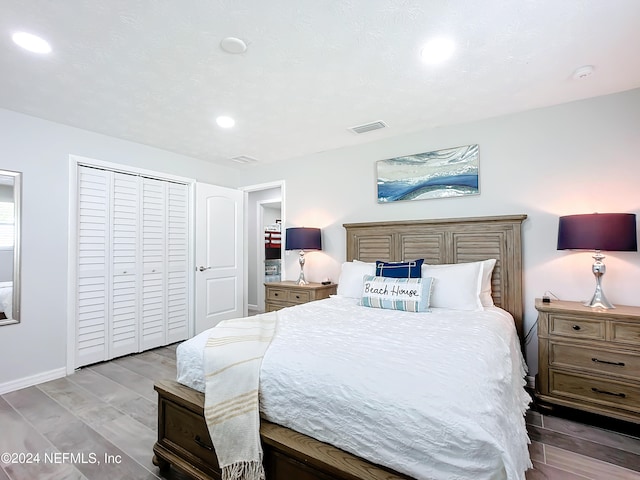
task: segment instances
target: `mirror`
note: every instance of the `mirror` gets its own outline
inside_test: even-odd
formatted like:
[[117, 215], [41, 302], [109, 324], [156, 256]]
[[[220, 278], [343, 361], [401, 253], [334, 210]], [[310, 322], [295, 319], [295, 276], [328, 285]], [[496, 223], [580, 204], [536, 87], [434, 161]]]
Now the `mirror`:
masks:
[[21, 173], [10, 171], [0, 170], [0, 325], [12, 324], [20, 322], [20, 230], [21, 208]]

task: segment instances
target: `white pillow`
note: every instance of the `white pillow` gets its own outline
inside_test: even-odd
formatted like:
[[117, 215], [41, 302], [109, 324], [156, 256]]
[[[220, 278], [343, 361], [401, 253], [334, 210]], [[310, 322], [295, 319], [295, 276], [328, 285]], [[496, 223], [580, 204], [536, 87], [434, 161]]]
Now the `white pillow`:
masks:
[[483, 275], [482, 261], [469, 263], [434, 265], [422, 265], [422, 277], [434, 277], [434, 282], [430, 305], [433, 307], [472, 311], [482, 310], [483, 306], [480, 297]]
[[341, 296], [356, 298], [361, 298], [364, 282], [364, 275], [375, 275], [376, 264], [356, 261], [352, 262], [344, 262], [342, 266], [337, 289], [337, 294]]
[[494, 306], [492, 295], [491, 285], [492, 273], [496, 263], [496, 259], [488, 259], [480, 262], [483, 270], [482, 273], [482, 284], [481, 288], [480, 297], [481, 302], [484, 307]]

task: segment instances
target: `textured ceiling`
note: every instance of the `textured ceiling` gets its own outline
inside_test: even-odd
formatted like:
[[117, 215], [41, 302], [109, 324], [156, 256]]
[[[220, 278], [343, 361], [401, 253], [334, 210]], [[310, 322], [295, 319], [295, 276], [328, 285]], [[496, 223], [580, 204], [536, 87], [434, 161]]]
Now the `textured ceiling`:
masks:
[[[465, 122], [640, 87], [640, 1], [636, 0], [271, 0], [0, 0], [0, 107], [227, 165], [231, 157], [250, 156], [267, 163], [398, 135], [427, 128]], [[450, 35], [458, 46], [453, 58], [441, 66], [427, 66], [419, 61], [420, 44], [435, 35]], [[11, 34], [20, 29], [44, 36], [53, 45], [53, 54], [42, 57], [21, 50], [11, 42]], [[220, 49], [220, 41], [227, 36], [239, 37], [249, 45], [244, 55], [230, 55]], [[390, 128], [359, 135], [349, 132], [347, 127], [382, 119]], [[572, 71], [585, 64], [595, 65], [594, 75], [582, 80], [571, 79]], [[235, 117], [236, 127], [222, 131], [213, 120], [222, 113]]]

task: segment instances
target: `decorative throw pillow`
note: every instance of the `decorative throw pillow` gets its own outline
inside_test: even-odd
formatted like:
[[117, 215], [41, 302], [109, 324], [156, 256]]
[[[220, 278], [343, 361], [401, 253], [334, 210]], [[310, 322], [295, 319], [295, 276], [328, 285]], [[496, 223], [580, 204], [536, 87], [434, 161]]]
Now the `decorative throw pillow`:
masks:
[[363, 280], [362, 298], [360, 304], [367, 307], [400, 310], [414, 312], [422, 312], [429, 311], [429, 307], [431, 292], [433, 281], [431, 278], [397, 278], [366, 275]]
[[421, 278], [421, 269], [424, 259], [419, 259], [419, 260], [400, 262], [388, 262], [376, 261], [376, 276], [395, 278]]
[[337, 295], [354, 298], [361, 298], [363, 285], [363, 277], [366, 275], [374, 275], [375, 271], [375, 263], [355, 262], [343, 262], [337, 289]]
[[434, 277], [434, 287], [430, 305], [434, 307], [473, 311], [483, 309], [480, 296], [482, 281], [482, 262], [434, 265], [424, 265], [422, 269], [423, 277]]

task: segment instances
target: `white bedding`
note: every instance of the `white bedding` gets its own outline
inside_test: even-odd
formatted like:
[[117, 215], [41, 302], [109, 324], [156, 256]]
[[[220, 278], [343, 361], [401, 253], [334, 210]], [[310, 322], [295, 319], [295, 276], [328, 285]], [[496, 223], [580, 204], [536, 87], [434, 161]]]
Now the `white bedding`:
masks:
[[[264, 418], [336, 446], [359, 456], [419, 479], [524, 479], [524, 472], [530, 465], [527, 446], [528, 441], [523, 414], [529, 402], [524, 386], [525, 368], [512, 318], [507, 312], [492, 306], [476, 313], [432, 308], [432, 313], [415, 313], [360, 307], [356, 298], [333, 297], [278, 311], [276, 334], [263, 360], [260, 381], [260, 407]], [[178, 382], [204, 392], [202, 358], [208, 330], [182, 344], [177, 349]]]
[[12, 319], [12, 301], [13, 295], [12, 282], [0, 282], [0, 312], [3, 312], [8, 319]]

